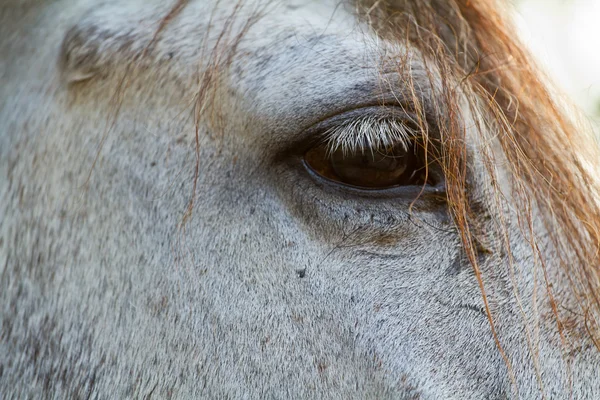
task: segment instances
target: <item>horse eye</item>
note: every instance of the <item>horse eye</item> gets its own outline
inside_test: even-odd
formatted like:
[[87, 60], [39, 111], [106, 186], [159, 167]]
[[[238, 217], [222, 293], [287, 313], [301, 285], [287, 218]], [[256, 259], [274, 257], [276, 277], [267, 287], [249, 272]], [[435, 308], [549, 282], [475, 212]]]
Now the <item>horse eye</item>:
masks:
[[385, 149], [375, 149], [365, 148], [352, 152], [345, 152], [341, 149], [330, 152], [325, 144], [313, 148], [304, 155], [305, 165], [318, 175], [332, 181], [346, 185], [366, 189], [383, 189], [398, 186], [405, 186], [423, 184], [425, 180], [425, 168], [412, 145], [407, 148], [401, 145]]

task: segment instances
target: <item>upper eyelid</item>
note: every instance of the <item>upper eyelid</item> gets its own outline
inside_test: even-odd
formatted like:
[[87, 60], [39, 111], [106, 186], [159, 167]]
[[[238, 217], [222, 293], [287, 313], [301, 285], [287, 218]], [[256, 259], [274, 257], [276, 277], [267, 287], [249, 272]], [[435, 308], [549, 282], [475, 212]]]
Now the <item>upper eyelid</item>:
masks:
[[404, 104], [400, 104], [396, 101], [389, 100], [384, 103], [380, 98], [369, 103], [343, 110], [330, 114], [307, 126], [299, 129], [291, 141], [283, 140], [280, 142], [282, 145], [281, 150], [276, 152], [275, 159], [283, 159], [293, 154], [298, 155], [303, 154], [307, 151], [315, 146], [326, 144], [327, 135], [326, 133], [334, 128], [342, 126], [354, 121], [369, 117], [382, 120], [386, 119], [406, 122], [406, 124], [415, 126], [413, 139], [420, 142], [426, 139], [423, 135], [431, 136], [432, 134], [437, 137], [436, 130], [432, 128], [429, 120], [430, 114], [424, 116], [428, 119], [421, 121], [428, 126], [420, 126], [414, 122], [419, 120], [417, 114], [412, 112], [412, 108], [410, 103]]
[[[341, 113], [320, 121], [304, 131], [296, 144], [303, 143], [309, 147], [326, 143], [335, 147], [335, 143], [340, 143], [340, 135], [348, 134], [352, 136], [359, 136], [356, 128], [363, 129], [363, 137], [373, 143], [385, 144], [387, 138], [390, 145], [399, 144], [400, 140], [388, 140], [393, 138], [404, 139], [405, 145], [416, 139], [424, 139], [424, 135], [429, 134], [429, 129], [421, 124], [428, 124], [427, 120], [419, 122], [417, 116], [407, 107], [396, 105], [378, 105], [357, 108]], [[388, 128], [386, 137], [377, 137], [383, 128]], [[392, 125], [402, 131], [405, 135], [397, 135], [401, 133], [389, 129]], [[358, 146], [346, 150], [360, 150], [363, 143], [357, 142]]]

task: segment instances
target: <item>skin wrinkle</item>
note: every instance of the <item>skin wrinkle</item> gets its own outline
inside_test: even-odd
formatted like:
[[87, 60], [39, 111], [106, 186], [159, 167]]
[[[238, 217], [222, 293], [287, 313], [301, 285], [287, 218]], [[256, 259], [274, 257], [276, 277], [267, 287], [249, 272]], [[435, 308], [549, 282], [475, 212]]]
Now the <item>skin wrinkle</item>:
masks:
[[[10, 54], [0, 88], [0, 160], [0, 209], [8, 217], [0, 226], [0, 392], [12, 397], [309, 398], [583, 398], [599, 398], [598, 354], [584, 334], [571, 352], [570, 371], [565, 371], [563, 349], [544, 290], [533, 296], [533, 285], [546, 286], [542, 272], [531, 273], [536, 255], [517, 224], [519, 204], [502, 186], [511, 182], [511, 174], [492, 173], [481, 150], [500, 141], [485, 104], [492, 101], [481, 93], [443, 92], [460, 80], [404, 36], [377, 36], [352, 10], [335, 2], [287, 2], [286, 13], [276, 4], [250, 26], [245, 22], [264, 3], [247, 1], [237, 12], [231, 2], [190, 1], [175, 14], [179, 3], [59, 1], [32, 4], [24, 11], [7, 4], [0, 6], [0, 54]], [[302, 168], [299, 144], [311, 135], [304, 129], [348, 109], [404, 104], [419, 127], [451, 123], [463, 128], [468, 155], [470, 223], [477, 235], [472, 238], [498, 336], [514, 371], [512, 380], [495, 344], [472, 267], [447, 203], [429, 195], [367, 196], [318, 184]], [[431, 128], [427, 133], [433, 160], [446, 163], [443, 148], [454, 144]], [[112, 126], [100, 153], [97, 146], [114, 111], [114, 93], [126, 70], [127, 79]], [[540, 316], [535, 346], [527, 344], [522, 319]], [[537, 223], [533, 227], [544, 255], [558, 251]], [[553, 289], [561, 307], [572, 308], [566, 283]], [[499, 208], [506, 218], [506, 236], [496, 234]], [[582, 315], [577, 309], [567, 327], [576, 332]], [[376, 30], [381, 9], [370, 7], [369, 18]], [[84, 194], [81, 189], [94, 158], [98, 159]], [[129, 69], [133, 49], [147, 54]], [[501, 171], [509, 162], [499, 155], [492, 165]], [[550, 279], [561, 269], [548, 256]], [[449, 12], [451, 1], [438, 3], [437, 12]], [[400, 2], [379, 2], [379, 6], [402, 7]], [[232, 21], [228, 33], [221, 37], [224, 21]], [[443, 35], [469, 36], [460, 29]], [[482, 65], [472, 76], [493, 70]], [[534, 204], [526, 211], [538, 215]], [[490, 112], [498, 120], [508, 117]]]

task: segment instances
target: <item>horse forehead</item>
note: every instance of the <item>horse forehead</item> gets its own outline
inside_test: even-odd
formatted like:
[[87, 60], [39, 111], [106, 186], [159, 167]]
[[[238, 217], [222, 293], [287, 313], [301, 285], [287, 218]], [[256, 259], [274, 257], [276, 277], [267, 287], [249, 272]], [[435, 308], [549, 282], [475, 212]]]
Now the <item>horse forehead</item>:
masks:
[[[391, 46], [377, 39], [359, 20], [350, 3], [331, 0], [308, 1], [290, 0], [271, 2], [260, 0], [247, 0], [242, 2], [192, 1], [180, 9], [160, 2], [130, 2], [126, 8], [116, 3], [103, 3], [80, 7], [83, 11], [63, 40], [61, 65], [70, 81], [86, 80], [98, 72], [121, 68], [145, 50], [146, 46], [154, 40], [152, 51], [159, 60], [152, 68], [161, 71], [173, 71], [189, 78], [216, 59], [223, 59], [229, 48], [236, 48], [230, 65], [217, 65], [218, 74], [230, 74], [225, 81], [253, 104], [254, 112], [278, 118], [301, 117], [311, 111], [346, 107], [349, 100], [356, 104], [372, 102], [373, 91], [381, 88], [380, 76], [383, 60]], [[418, 73], [418, 65], [411, 68], [411, 74]]]
[[[373, 37], [360, 29], [357, 17], [347, 4], [328, 0], [307, 2], [294, 0], [267, 2], [261, 0], [247, 0], [239, 2], [205, 1], [193, 1], [179, 7], [161, 2], [130, 2], [125, 7], [116, 2], [91, 3], [85, 0], [74, 5], [73, 26], [67, 31], [62, 48], [62, 67], [77, 80], [81, 76], [88, 76], [94, 71], [110, 68], [117, 68], [152, 47], [155, 57], [162, 59], [175, 58], [180, 64], [197, 67], [210, 61], [210, 51], [227, 51], [227, 46], [238, 49], [235, 58], [248, 65], [255, 65], [262, 69], [263, 76], [278, 69], [296, 70], [303, 66], [306, 73], [321, 73], [337, 64], [336, 72], [342, 72], [340, 68], [364, 68], [364, 53], [367, 48], [375, 49]], [[261, 73], [249, 73], [237, 78], [260, 78]], [[156, 63], [153, 68], [163, 68], [164, 64]], [[277, 64], [267, 62], [277, 60]]]

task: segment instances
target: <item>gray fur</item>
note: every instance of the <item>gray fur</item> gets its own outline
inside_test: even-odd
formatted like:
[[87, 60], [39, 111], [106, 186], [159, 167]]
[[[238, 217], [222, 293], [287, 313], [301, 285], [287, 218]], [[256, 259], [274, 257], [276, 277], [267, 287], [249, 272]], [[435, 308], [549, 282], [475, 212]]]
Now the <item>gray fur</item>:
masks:
[[[201, 72], [233, 5], [229, 2], [193, 1], [165, 28], [147, 60], [128, 68], [129, 61], [146, 46], [170, 6], [159, 1], [32, 0], [28, 2], [4, 1], [0, 6], [0, 398], [314, 398], [489, 399], [542, 397], [522, 319], [549, 314], [544, 290], [532, 297], [534, 274], [531, 252], [518, 232], [511, 233], [523, 314], [515, 299], [505, 255], [495, 252], [481, 260], [499, 336], [516, 375], [514, 385], [493, 339], [473, 271], [461, 251], [460, 240], [443, 204], [425, 198], [408, 214], [413, 197], [372, 198], [339, 191], [312, 179], [301, 167], [295, 145], [309, 126], [340, 111], [373, 104], [381, 92], [379, 74], [388, 44], [377, 41], [346, 8], [333, 2], [289, 2], [262, 7], [247, 1], [227, 38], [229, 45], [255, 9], [265, 14], [247, 31], [212, 95], [211, 114], [200, 121], [199, 178], [192, 218], [185, 214], [192, 192], [195, 163], [193, 102]], [[568, 398], [570, 390], [556, 327], [542, 317], [534, 337], [546, 399]], [[600, 359], [596, 351], [584, 345], [572, 355], [573, 399], [600, 399]], [[485, 173], [474, 157], [473, 166], [483, 225], [488, 221]], [[126, 68], [129, 73], [119, 113], [114, 111], [116, 89]], [[416, 63], [412, 70], [417, 80], [423, 69]]]

